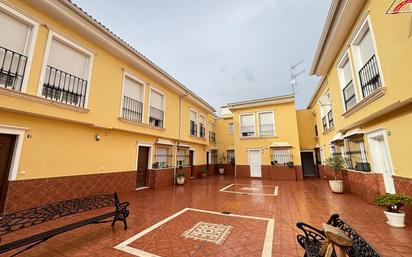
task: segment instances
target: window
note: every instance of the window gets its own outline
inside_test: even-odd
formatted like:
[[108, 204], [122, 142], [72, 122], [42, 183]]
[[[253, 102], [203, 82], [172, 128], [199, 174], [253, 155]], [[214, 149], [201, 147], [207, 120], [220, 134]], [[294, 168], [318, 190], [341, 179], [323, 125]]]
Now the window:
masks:
[[189, 149], [185, 147], [181, 147], [177, 148], [177, 157], [176, 155], [177, 163], [177, 167], [184, 166], [188, 166], [189, 164], [189, 157], [190, 159], [189, 153]]
[[273, 165], [289, 165], [293, 162], [292, 147], [274, 147], [272, 148], [271, 149], [271, 160]]
[[23, 91], [27, 80], [27, 76], [29, 69], [29, 58], [31, 57], [34, 47], [36, 32], [37, 34], [38, 24], [32, 20], [24, 16], [20, 13], [4, 4], [0, 3], [0, 87], [2, 87], [18, 91]]
[[88, 82], [91, 74], [92, 54], [86, 50], [55, 33], [50, 31], [46, 54], [44, 69], [44, 76], [42, 80], [42, 85], [40, 94], [45, 98], [79, 107], [86, 107], [87, 95], [90, 86]]
[[192, 109], [190, 112], [190, 135], [193, 136], [197, 136], [197, 112], [193, 111]]
[[329, 92], [327, 93], [319, 99], [320, 108], [323, 131], [326, 131], [334, 127], [334, 121], [333, 117], [332, 106]]
[[369, 19], [368, 17], [362, 25], [358, 33], [355, 37], [352, 43], [355, 60], [355, 66], [358, 74], [360, 87], [361, 87], [362, 97], [364, 98], [372, 93], [382, 86], [382, 80], [377, 59], [376, 57], [376, 53], [373, 42], [373, 37], [372, 32], [369, 25]]
[[235, 151], [233, 150], [227, 150], [227, 160], [228, 164], [233, 165], [235, 165]]
[[133, 121], [139, 122], [143, 122], [143, 110], [144, 88], [144, 84], [133, 78], [129, 75], [125, 74], [124, 79], [122, 105], [122, 118]]
[[345, 154], [347, 158], [347, 162], [348, 168], [361, 171], [370, 171], [371, 169], [370, 165], [367, 160], [367, 154], [365, 149], [364, 140], [363, 134], [358, 134], [345, 138], [346, 149], [346, 153]]
[[167, 168], [171, 166], [170, 164], [172, 163], [171, 161], [173, 156], [172, 156], [170, 147], [162, 146], [157, 146], [154, 158], [155, 162], [153, 164], [153, 168]]
[[261, 112], [263, 113], [259, 113], [259, 135], [262, 136], [274, 136], [275, 133], [274, 132], [275, 127], [274, 124], [274, 113], [272, 112]]
[[211, 150], [211, 164], [218, 164], [218, 151], [216, 150]]
[[163, 128], [164, 124], [164, 95], [156, 90], [152, 89], [150, 91], [150, 101], [149, 120], [149, 124], [153, 126]]
[[200, 114], [199, 117], [199, 135], [201, 138], [205, 138], [205, 118], [204, 116]]
[[344, 107], [346, 111], [352, 108], [357, 102], [355, 89], [352, 76], [352, 68], [350, 60], [348, 54], [346, 53], [342, 60], [340, 65], [338, 67], [338, 71], [342, 93], [344, 105]]
[[229, 123], [228, 126], [228, 134], [234, 134], [234, 123]]
[[215, 124], [211, 123], [209, 123], [209, 141], [212, 142], [216, 142], [215, 126]]
[[254, 114], [242, 114], [244, 115], [240, 115], [241, 134], [242, 137], [251, 137], [255, 136], [255, 119]]

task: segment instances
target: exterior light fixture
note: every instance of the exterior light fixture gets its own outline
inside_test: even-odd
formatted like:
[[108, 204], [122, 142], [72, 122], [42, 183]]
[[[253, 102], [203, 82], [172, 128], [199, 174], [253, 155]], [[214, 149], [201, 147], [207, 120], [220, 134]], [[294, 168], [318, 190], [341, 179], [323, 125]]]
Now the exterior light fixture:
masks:
[[101, 138], [99, 134], [96, 134], [95, 136], [95, 140], [98, 141], [100, 141]]

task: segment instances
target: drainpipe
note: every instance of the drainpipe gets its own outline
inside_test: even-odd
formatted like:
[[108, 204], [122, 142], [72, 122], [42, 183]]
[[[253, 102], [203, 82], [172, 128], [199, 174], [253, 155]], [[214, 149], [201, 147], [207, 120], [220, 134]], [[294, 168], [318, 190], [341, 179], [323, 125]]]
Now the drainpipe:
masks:
[[[174, 177], [173, 175], [174, 180], [173, 183], [176, 184], [176, 179], [177, 167], [176, 162], [177, 164], [177, 147], [181, 140], [181, 132], [182, 126], [181, 128], [182, 120], [182, 96], [179, 96], [179, 115], [178, 132], [178, 140], [175, 145], [174, 150], [174, 173], [173, 171]], [[183, 96], [187, 96], [188, 93], [186, 92], [187, 93]]]

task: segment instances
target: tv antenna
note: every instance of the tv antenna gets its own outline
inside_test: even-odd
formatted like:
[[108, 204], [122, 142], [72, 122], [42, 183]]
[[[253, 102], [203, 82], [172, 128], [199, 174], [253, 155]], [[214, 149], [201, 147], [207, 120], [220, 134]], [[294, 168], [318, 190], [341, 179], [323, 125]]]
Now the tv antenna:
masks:
[[290, 66], [291, 82], [292, 89], [292, 93], [295, 94], [295, 89], [297, 85], [297, 81], [296, 79], [297, 77], [305, 72], [305, 70], [303, 70], [299, 72], [295, 73], [298, 66], [304, 62], [304, 60], [301, 61], [295, 64]]

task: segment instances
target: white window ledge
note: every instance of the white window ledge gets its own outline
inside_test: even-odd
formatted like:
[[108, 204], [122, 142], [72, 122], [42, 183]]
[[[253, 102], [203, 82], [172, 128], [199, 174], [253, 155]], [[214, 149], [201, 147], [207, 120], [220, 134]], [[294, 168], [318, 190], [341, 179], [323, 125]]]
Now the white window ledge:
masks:
[[365, 98], [360, 101], [356, 104], [350, 109], [343, 113], [341, 115], [346, 118], [357, 112], [367, 105], [381, 97], [385, 94], [386, 89], [384, 86], [379, 88]]

